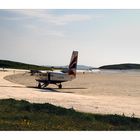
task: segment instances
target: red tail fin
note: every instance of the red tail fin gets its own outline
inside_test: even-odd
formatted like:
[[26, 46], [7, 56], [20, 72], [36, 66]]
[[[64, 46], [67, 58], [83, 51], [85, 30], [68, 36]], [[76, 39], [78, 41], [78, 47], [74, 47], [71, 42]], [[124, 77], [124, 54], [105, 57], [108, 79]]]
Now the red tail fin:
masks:
[[77, 63], [78, 59], [78, 51], [73, 51], [71, 59], [69, 66], [69, 72], [68, 70], [69, 75], [73, 75], [75, 78], [76, 76]]

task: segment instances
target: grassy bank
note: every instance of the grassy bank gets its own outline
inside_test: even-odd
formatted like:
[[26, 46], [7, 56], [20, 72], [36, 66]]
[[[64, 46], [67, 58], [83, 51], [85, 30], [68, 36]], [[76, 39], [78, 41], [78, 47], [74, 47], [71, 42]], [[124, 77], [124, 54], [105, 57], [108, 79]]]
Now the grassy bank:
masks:
[[21, 62], [17, 62], [5, 60], [0, 60], [0, 68], [11, 68], [18, 69], [22, 69], [33, 70], [31, 69], [36, 70], [51, 70], [51, 68], [49, 67], [35, 65], [22, 63]]
[[13, 99], [7, 99], [5, 100], [0, 100], [0, 130], [140, 130], [140, 119], [136, 118], [131, 118], [122, 116], [114, 115], [104, 115], [90, 114], [77, 112], [72, 109], [66, 109], [48, 104], [32, 104], [26, 101], [17, 101]]
[[120, 64], [108, 65], [107, 65], [99, 67], [99, 69], [104, 69], [117, 70], [129, 70], [136, 69], [140, 69], [140, 64], [135, 64], [128, 63], [124, 64]]

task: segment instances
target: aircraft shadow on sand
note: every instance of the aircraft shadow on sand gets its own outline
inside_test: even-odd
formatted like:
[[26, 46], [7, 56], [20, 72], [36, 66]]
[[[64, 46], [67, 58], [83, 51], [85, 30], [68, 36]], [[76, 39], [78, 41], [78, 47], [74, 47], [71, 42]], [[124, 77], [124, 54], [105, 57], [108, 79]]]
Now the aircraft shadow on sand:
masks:
[[32, 86], [24, 86], [26, 87], [22, 86], [10, 86], [6, 85], [8, 86], [2, 85], [0, 85], [0, 87], [5, 87], [18, 88], [32, 88], [37, 89], [42, 92], [48, 92], [46, 91], [51, 92], [55, 92], [68, 93], [73, 93], [75, 92], [67, 91], [63, 91], [63, 89], [65, 90], [66, 89], [70, 90], [73, 89], [88, 89], [86, 88], [79, 87], [73, 88], [66, 88], [60, 89], [56, 88], [45, 88], [39, 89], [38, 87]]
[[67, 89], [69, 90], [74, 89], [86, 89], [88, 88], [77, 87], [73, 88], [62, 88], [62, 89], [54, 88], [43, 88], [39, 89], [38, 87], [28, 86], [28, 88], [34, 88], [40, 90], [41, 92], [45, 92], [49, 91], [50, 92], [55, 92], [68, 93], [75, 93], [71, 91], [64, 91], [62, 90], [65, 89], [64, 90]]
[[10, 86], [6, 85], [8, 86], [0, 85], [0, 87], [5, 87], [18, 88], [27, 88], [23, 86]]

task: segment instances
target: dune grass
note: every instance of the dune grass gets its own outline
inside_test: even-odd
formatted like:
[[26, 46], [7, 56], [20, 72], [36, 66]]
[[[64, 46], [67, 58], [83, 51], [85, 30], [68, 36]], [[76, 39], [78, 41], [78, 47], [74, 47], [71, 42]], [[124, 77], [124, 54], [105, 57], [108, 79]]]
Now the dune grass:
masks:
[[2, 99], [4, 100], [0, 100], [0, 130], [140, 130], [140, 119], [136, 118], [131, 118], [123, 116], [115, 115], [106, 115], [92, 114], [76, 112], [75, 110], [71, 109], [66, 109], [61, 107], [57, 107], [47, 103], [43, 104], [39, 104], [31, 103], [24, 101], [23, 100], [19, 101], [12, 99]]
[[27, 64], [19, 62], [12, 61], [6, 60], [0, 60], [0, 68], [10, 68], [14, 69], [12, 68], [16, 69], [20, 69], [35, 70], [53, 70], [49, 67], [43, 66], [34, 65], [32, 64]]

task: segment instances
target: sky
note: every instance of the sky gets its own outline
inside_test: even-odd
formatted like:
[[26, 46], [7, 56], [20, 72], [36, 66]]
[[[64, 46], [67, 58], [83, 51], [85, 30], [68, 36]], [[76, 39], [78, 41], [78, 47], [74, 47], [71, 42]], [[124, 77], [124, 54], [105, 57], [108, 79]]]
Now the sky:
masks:
[[10, 10], [0, 9], [0, 59], [6, 60], [10, 60], [32, 64], [45, 65], [57, 66], [64, 65], [68, 65], [70, 60], [71, 54], [73, 50], [77, 50], [79, 53], [78, 64], [83, 65], [98, 67], [103, 65], [123, 63], [140, 63], [140, 10], [117, 10], [89, 9], [77, 10], [73, 9], [69, 10], [69, 9], [63, 10], [65, 9], [27, 10]]

